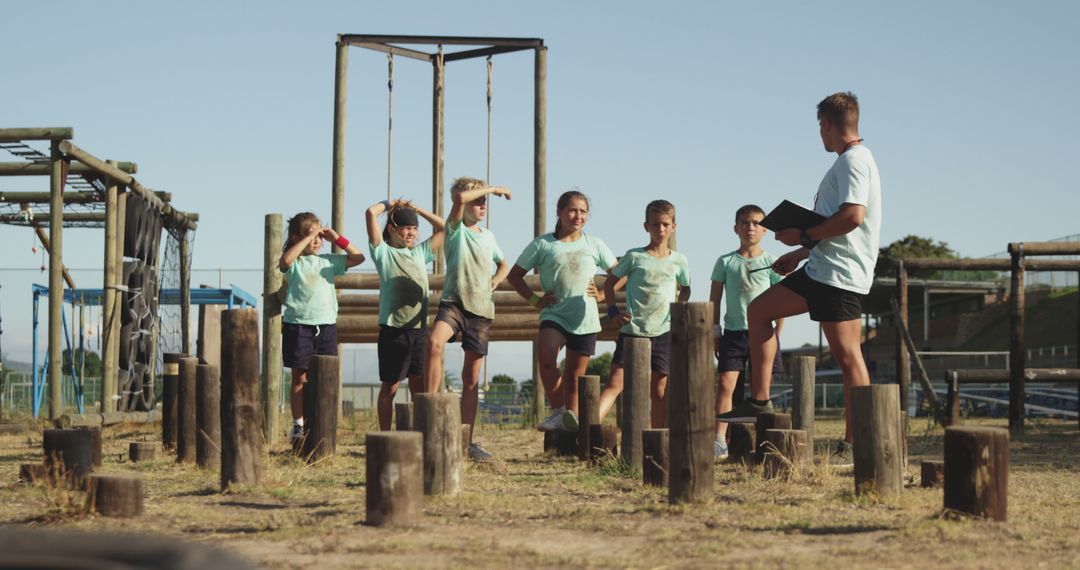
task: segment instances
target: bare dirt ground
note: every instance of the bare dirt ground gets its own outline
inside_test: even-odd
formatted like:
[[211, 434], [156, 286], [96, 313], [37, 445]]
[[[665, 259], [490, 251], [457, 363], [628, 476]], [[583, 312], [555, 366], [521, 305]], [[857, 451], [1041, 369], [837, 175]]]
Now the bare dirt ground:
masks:
[[[759, 470], [729, 463], [717, 464], [714, 501], [704, 505], [668, 506], [665, 489], [647, 488], [611, 461], [597, 465], [542, 454], [541, 436], [531, 429], [482, 427], [477, 437], [498, 459], [487, 464], [468, 464], [460, 496], [427, 498], [423, 523], [411, 528], [376, 528], [364, 526], [364, 434], [373, 422], [361, 415], [341, 430], [337, 456], [312, 466], [290, 456], [284, 443], [273, 447], [260, 487], [218, 492], [217, 474], [178, 464], [167, 454], [147, 463], [129, 463], [126, 458], [127, 441], [159, 439], [158, 427], [120, 426], [104, 431], [105, 472], [140, 472], [147, 478], [146, 515], [135, 520], [111, 519], [86, 514], [81, 493], [16, 483], [19, 464], [41, 459], [41, 431], [0, 437], [0, 525], [152, 533], [217, 544], [270, 568], [503, 568], [507, 567], [684, 568], [824, 568], [872, 567], [1055, 568], [1080, 567], [1080, 442], [1076, 422], [1030, 421], [1027, 435], [1012, 440], [1008, 523], [942, 516], [942, 492], [910, 486], [897, 501], [878, 502], [854, 496], [851, 469], [813, 468], [794, 481], [763, 480]], [[915, 479], [921, 458], [940, 458], [943, 433], [919, 420], [912, 421], [910, 472]], [[818, 420], [818, 445], [841, 433], [841, 420]], [[1004, 419], [977, 422], [1004, 427]]]

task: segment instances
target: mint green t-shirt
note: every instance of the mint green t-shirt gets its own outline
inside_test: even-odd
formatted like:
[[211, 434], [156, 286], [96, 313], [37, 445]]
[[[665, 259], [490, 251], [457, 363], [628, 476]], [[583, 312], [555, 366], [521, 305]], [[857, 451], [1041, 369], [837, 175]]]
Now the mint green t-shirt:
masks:
[[619, 330], [624, 334], [642, 337], [655, 337], [670, 331], [670, 304], [676, 301], [676, 284], [686, 287], [690, 285], [690, 276], [687, 257], [678, 251], [672, 251], [665, 258], [658, 258], [652, 255], [644, 248], [635, 248], [627, 251], [612, 270], [612, 274], [619, 278], [626, 277], [627, 312], [631, 315], [631, 320]]
[[450, 302], [459, 302], [466, 312], [493, 320], [495, 314], [491, 282], [495, 264], [501, 262], [504, 256], [492, 232], [476, 225], [478, 232], [468, 228], [460, 221], [446, 223], [445, 232], [446, 271], [444, 288], [441, 295], [441, 301]]
[[282, 317], [284, 322], [293, 324], [316, 325], [336, 324], [337, 319], [338, 305], [333, 278], [346, 272], [346, 254], [321, 254], [319, 255], [300, 255], [287, 270], [281, 270], [286, 276], [288, 284]]
[[598, 269], [606, 270], [616, 264], [617, 260], [607, 246], [600, 239], [584, 234], [575, 242], [563, 242], [555, 238], [553, 234], [545, 234], [534, 239], [519, 256], [515, 264], [526, 270], [539, 269], [540, 282], [544, 292], [552, 292], [557, 300], [556, 304], [543, 309], [540, 314], [540, 321], [552, 321], [569, 333], [579, 335], [596, 333], [601, 330], [596, 300], [586, 294], [588, 283], [595, 278]]
[[435, 260], [435, 256], [430, 246], [430, 238], [411, 248], [392, 248], [385, 239], [377, 246], [369, 246], [371, 257], [380, 278], [379, 324], [403, 329], [423, 328], [427, 327], [428, 305], [428, 277], [427, 264]]
[[752, 270], [770, 266], [776, 261], [775, 257], [765, 251], [757, 257], [746, 258], [733, 251], [718, 258], [710, 280], [723, 283], [726, 309], [724, 324], [724, 330], [741, 331], [748, 330], [746, 310], [751, 301], [774, 284], [780, 281], [784, 278], [770, 268], [749, 273]]

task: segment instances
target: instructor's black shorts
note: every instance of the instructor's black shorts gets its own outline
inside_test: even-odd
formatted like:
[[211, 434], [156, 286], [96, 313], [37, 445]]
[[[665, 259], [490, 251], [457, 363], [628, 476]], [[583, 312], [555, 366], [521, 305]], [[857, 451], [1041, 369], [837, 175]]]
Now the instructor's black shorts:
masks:
[[337, 355], [337, 333], [335, 324], [313, 325], [308, 325], [292, 323], [282, 323], [282, 349], [283, 365], [291, 369], [308, 370], [310, 357], [316, 355]]
[[811, 320], [818, 322], [840, 322], [860, 319], [862, 315], [862, 301], [864, 295], [815, 281], [806, 274], [805, 266], [782, 280], [780, 284], [804, 298], [807, 304]]
[[565, 345], [568, 350], [572, 350], [582, 355], [591, 356], [595, 354], [595, 349], [597, 338], [597, 333], [577, 335], [567, 332], [562, 326], [552, 321], [541, 321], [540, 329], [553, 329], [559, 331], [565, 339]]
[[384, 383], [395, 383], [410, 376], [423, 374], [426, 366], [427, 352], [428, 328], [416, 328], [406, 329], [381, 325], [379, 333], [377, 350], [378, 356], [380, 381]]
[[466, 311], [459, 302], [441, 302], [436, 318], [436, 322], [444, 322], [453, 330], [454, 336], [452, 340], [460, 340], [463, 350], [481, 355], [488, 355], [489, 332], [492, 324], [492, 320]]
[[[658, 374], [669, 375], [670, 347], [670, 332], [666, 332], [656, 337], [649, 337], [651, 349], [651, 371]], [[616, 365], [623, 366], [623, 341], [627, 338], [637, 338], [633, 336], [620, 333], [616, 342], [616, 347], [612, 357], [611, 365]]]

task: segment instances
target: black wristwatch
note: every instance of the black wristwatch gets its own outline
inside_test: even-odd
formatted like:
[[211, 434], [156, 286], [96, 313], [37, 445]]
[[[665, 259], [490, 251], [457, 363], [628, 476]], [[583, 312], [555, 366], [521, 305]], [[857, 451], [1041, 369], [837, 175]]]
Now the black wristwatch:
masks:
[[800, 234], [800, 239], [799, 241], [800, 245], [808, 249], [813, 249], [821, 240], [814, 240], [810, 239], [806, 231], [801, 229]]

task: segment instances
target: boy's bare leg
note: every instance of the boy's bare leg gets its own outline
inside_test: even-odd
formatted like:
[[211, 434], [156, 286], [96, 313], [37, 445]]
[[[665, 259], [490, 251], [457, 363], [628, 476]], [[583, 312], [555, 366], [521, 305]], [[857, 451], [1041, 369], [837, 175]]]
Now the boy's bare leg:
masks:
[[610, 371], [608, 383], [601, 393], [599, 403], [599, 416], [602, 422], [610, 411], [619, 395], [623, 391], [624, 385], [624, 369], [622, 365], [617, 364], [613, 364]]
[[558, 355], [565, 341], [564, 337], [556, 330], [548, 328], [540, 331], [537, 343], [537, 355], [542, 385], [548, 397], [551, 408], [556, 410], [565, 405], [564, 393], [561, 387], [561, 373], [558, 366]]
[[307, 370], [292, 368], [291, 373], [292, 381], [290, 399], [290, 408], [293, 421], [303, 417], [303, 394], [302, 396], [303, 387], [307, 380]]
[[470, 426], [470, 444], [472, 437], [472, 426], [474, 426], [478, 405], [478, 390], [480, 369], [483, 362], [483, 356], [475, 352], [465, 351], [464, 360], [461, 376], [462, 380], [461, 422]]
[[667, 407], [666, 396], [666, 389], [669, 375], [653, 372], [651, 376], [650, 388], [651, 410], [651, 426], [655, 429], [659, 429], [666, 428]]
[[431, 328], [427, 342], [427, 361], [425, 369], [425, 387], [423, 391], [431, 393], [437, 393], [443, 381], [443, 357], [445, 346], [449, 339], [453, 337], [453, 330], [447, 323], [437, 320]]
[[777, 342], [773, 326], [775, 320], [808, 312], [808, 308], [805, 299], [783, 285], [776, 284], [750, 302], [747, 316], [749, 328], [749, 349], [751, 361], [751, 398], [761, 401], [769, 400], [773, 366], [777, 350]]
[[380, 430], [387, 431], [391, 429], [394, 399], [398, 388], [399, 382], [388, 383], [388, 381], [381, 384], [378, 396], [377, 407], [377, 412]]
[[861, 319], [854, 319], [849, 321], [831, 322], [821, 322], [822, 328], [830, 347], [834, 359], [841, 368], [844, 385], [845, 413], [846, 421], [845, 441], [852, 442], [851, 415], [850, 405], [851, 399], [851, 388], [858, 386], [865, 386], [871, 383], [861, 350]]
[[[719, 378], [718, 387], [715, 404], [717, 414], [728, 412], [732, 410], [732, 397], [739, 375], [739, 371], [724, 371], [719, 373]], [[726, 437], [727, 427], [728, 423], [717, 421], [715, 425], [716, 440], [720, 441], [724, 441]]]

